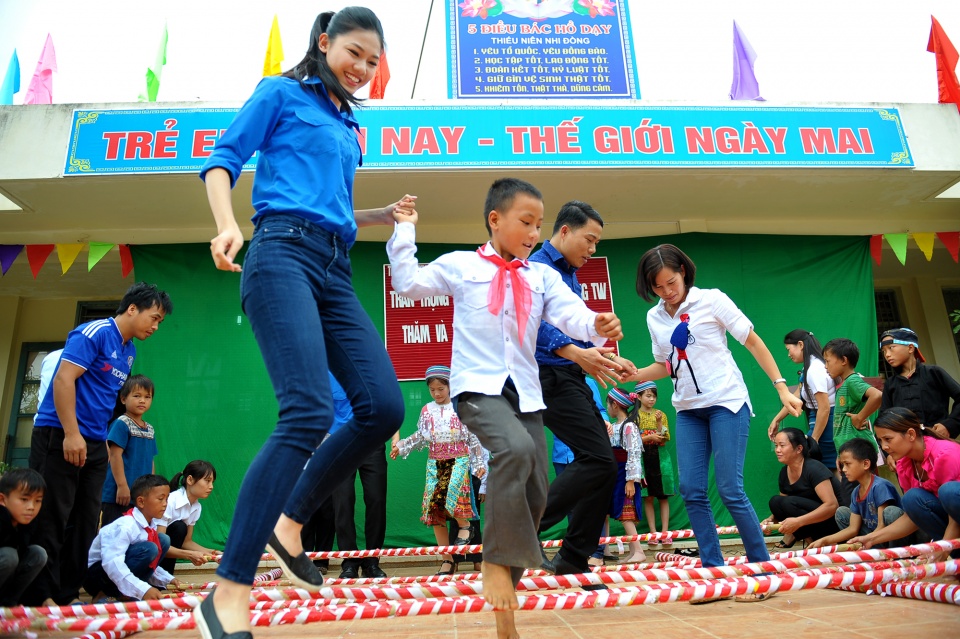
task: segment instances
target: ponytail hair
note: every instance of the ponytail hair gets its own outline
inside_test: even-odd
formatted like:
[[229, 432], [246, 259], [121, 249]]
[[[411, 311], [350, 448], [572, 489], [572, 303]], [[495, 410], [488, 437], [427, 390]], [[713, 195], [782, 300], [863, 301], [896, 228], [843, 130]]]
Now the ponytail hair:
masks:
[[325, 52], [319, 49], [319, 38], [325, 32], [331, 42], [344, 33], [358, 30], [374, 32], [378, 36], [382, 50], [385, 46], [382, 25], [373, 11], [364, 7], [346, 7], [337, 12], [328, 11], [318, 15], [311, 30], [307, 51], [303, 59], [293, 68], [282, 74], [282, 77], [296, 80], [306, 89], [316, 91], [315, 85], [308, 86], [303, 81], [310, 77], [318, 77], [328, 92], [337, 98], [346, 114], [352, 113], [351, 106], [358, 106], [364, 101], [354, 96], [341, 85], [328, 65]]
[[212, 463], [204, 460], [193, 460], [187, 464], [183, 471], [179, 472], [171, 479], [170, 484], [171, 491], [176, 491], [181, 487], [186, 485], [186, 477], [192, 477], [196, 480], [200, 480], [206, 478], [209, 474], [215, 481], [217, 476], [216, 470]]
[[883, 411], [878, 417], [874, 424], [875, 429], [881, 428], [904, 434], [913, 429], [918, 436], [929, 437], [940, 440], [953, 441], [948, 438], [925, 426], [914, 412], [909, 409], [901, 407], [895, 407]]
[[781, 434], [785, 435], [790, 445], [795, 449], [800, 448], [801, 455], [805, 459], [814, 459], [818, 461], [822, 461], [822, 454], [818, 442], [798, 428], [788, 427], [780, 430], [777, 434]]
[[804, 387], [809, 401], [813, 403], [815, 400], [808, 381], [808, 371], [810, 362], [815, 358], [823, 362], [823, 353], [821, 345], [812, 332], [801, 329], [795, 329], [787, 334], [784, 339], [784, 344], [789, 345], [803, 344], [803, 351], [804, 355], [802, 373]]

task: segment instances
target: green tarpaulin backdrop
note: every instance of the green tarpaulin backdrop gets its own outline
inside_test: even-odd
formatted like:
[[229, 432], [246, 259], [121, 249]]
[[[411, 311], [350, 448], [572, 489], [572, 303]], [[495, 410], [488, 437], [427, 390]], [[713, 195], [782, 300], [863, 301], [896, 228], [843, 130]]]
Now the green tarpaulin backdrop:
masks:
[[[239, 276], [215, 270], [207, 245], [153, 245], [134, 248], [137, 279], [157, 284], [171, 294], [175, 310], [155, 336], [139, 345], [135, 372], [146, 374], [156, 382], [156, 396], [148, 419], [156, 426], [159, 451], [157, 471], [169, 477], [194, 458], [211, 460], [218, 469], [218, 480], [194, 535], [200, 543], [222, 548], [234, 508], [258, 508], [257, 504], [236, 504], [236, 495], [248, 465], [276, 422], [276, 404], [259, 352], [239, 303]], [[721, 288], [744, 311], [775, 356], [784, 376], [794, 383], [798, 366], [787, 359], [781, 338], [793, 328], [812, 330], [822, 343], [839, 336], [851, 338], [862, 348], [861, 373], [876, 375], [878, 360], [871, 260], [867, 238], [690, 234], [679, 236], [603, 241], [597, 253], [608, 257], [614, 306], [623, 323], [625, 336], [620, 352], [641, 367], [652, 359], [645, 315], [650, 306], [635, 294], [636, 265], [642, 252], [661, 242], [675, 242], [697, 263], [696, 284], [702, 288]], [[778, 466], [765, 430], [780, 406], [771, 384], [747, 351], [731, 338], [731, 349], [749, 387], [755, 413], [745, 469], [746, 489], [761, 518], [768, 514], [767, 499], [776, 492]], [[390, 461], [387, 547], [434, 545], [432, 531], [419, 522], [426, 452], [418, 451], [405, 460]], [[354, 281], [360, 300], [382, 332], [384, 315], [382, 273], [386, 258], [383, 243], [358, 243], [352, 250]], [[401, 435], [413, 432], [421, 406], [431, 399], [423, 382], [403, 382], [407, 413]], [[671, 530], [690, 526], [679, 495], [671, 499]], [[673, 430], [675, 415], [670, 403], [671, 380], [660, 380], [660, 408], [666, 412]], [[422, 245], [418, 257], [424, 262], [463, 245]], [[710, 491], [719, 526], [733, 524], [714, 490]], [[362, 499], [358, 499], [358, 535], [362, 541]], [[272, 473], [298, 472], [292, 468], [275, 468]], [[559, 526], [548, 536], [563, 534]], [[790, 424], [805, 427], [797, 418]]]

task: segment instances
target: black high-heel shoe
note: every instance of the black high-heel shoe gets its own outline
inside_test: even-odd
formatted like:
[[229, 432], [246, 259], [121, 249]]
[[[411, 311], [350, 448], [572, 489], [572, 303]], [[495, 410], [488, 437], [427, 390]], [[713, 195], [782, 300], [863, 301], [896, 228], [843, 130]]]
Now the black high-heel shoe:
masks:
[[[459, 527], [459, 531], [454, 544], [456, 546], [463, 546], [468, 545], [472, 540], [471, 528], [469, 525], [465, 527]], [[459, 532], [463, 531], [468, 531], [468, 535], [466, 538], [460, 537]]]
[[289, 554], [276, 537], [275, 533], [272, 533], [266, 547], [280, 565], [286, 577], [295, 585], [301, 588], [314, 591], [323, 586], [325, 582], [323, 575], [303, 551], [294, 558]]
[[[457, 564], [450, 560], [443, 560], [441, 564], [441, 568], [436, 574], [436, 576], [450, 576], [454, 574], [457, 568]], [[450, 564], [450, 571], [443, 571], [443, 565]]]

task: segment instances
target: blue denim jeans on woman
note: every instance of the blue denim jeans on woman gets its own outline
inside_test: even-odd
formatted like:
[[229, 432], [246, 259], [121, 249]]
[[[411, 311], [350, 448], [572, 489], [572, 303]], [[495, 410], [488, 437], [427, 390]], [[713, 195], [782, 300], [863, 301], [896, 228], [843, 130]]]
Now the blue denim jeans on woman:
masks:
[[[281, 513], [300, 523], [306, 523], [320, 502], [332, 493], [339, 480], [353, 473], [366, 454], [397, 431], [403, 420], [404, 402], [381, 337], [356, 297], [351, 281], [352, 273], [346, 245], [339, 237], [295, 215], [275, 214], [260, 218], [244, 259], [241, 286], [242, 304], [262, 354], [279, 406], [279, 422], [247, 470], [237, 501], [237, 505], [218, 575], [238, 583], [252, 584], [260, 556]], [[349, 396], [355, 419], [335, 433], [317, 450], [333, 420], [333, 406], [327, 366]]]
[[[931, 492], [921, 488], [912, 488], [905, 493], [902, 498], [902, 507], [904, 511], [917, 526], [933, 540], [942, 540], [950, 518], [960, 522], [960, 481], [952, 481], [941, 485], [936, 496]], [[954, 551], [950, 556], [956, 559], [960, 557], [960, 551]]]
[[749, 431], [750, 411], [745, 403], [736, 414], [721, 406], [678, 411], [676, 424], [678, 465], [680, 478], [680, 489], [700, 551], [702, 565], [706, 567], [720, 566], [724, 564], [714, 518], [707, 492], [709, 463], [712, 455], [719, 495], [736, 523], [750, 562], [768, 561], [769, 556], [756, 513], [744, 490], [743, 470]]

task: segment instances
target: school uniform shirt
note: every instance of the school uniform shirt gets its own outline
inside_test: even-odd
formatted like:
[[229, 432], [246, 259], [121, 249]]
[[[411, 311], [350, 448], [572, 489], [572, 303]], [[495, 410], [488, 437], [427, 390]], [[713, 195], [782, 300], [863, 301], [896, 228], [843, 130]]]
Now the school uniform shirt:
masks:
[[[817, 358], [811, 358], [806, 375], [806, 379], [801, 381], [800, 386], [800, 396], [806, 406], [814, 410], [818, 408], [816, 393], [826, 393], [831, 407], [835, 406], [835, 393], [836, 389], [834, 380], [830, 377], [826, 370], [824, 362]], [[811, 391], [809, 396], [807, 392], [807, 385]]]
[[950, 440], [941, 440], [931, 437], [924, 437], [924, 445], [923, 458], [918, 465], [924, 472], [920, 474], [923, 480], [917, 477], [918, 473], [912, 460], [906, 457], [899, 459], [896, 464], [896, 469], [901, 489], [905, 492], [913, 488], [922, 488], [937, 495], [940, 487], [945, 483], [955, 481], [960, 481], [960, 445]]
[[[86, 371], [76, 380], [76, 415], [81, 436], [96, 441], [105, 441], [108, 433], [109, 422], [116, 404], [119, 391], [130, 373], [137, 352], [132, 339], [125, 343], [113, 317], [82, 324], [69, 333], [57, 370], [66, 360]], [[38, 409], [35, 426], [63, 428], [54, 403], [54, 392], [51, 388], [46, 394]]]
[[[500, 395], [507, 379], [512, 379], [519, 396], [520, 411], [526, 413], [545, 409], [535, 355], [538, 327], [543, 318], [572, 337], [601, 345], [607, 340], [595, 334], [596, 313], [588, 309], [580, 296], [574, 294], [555, 271], [546, 265], [527, 261], [519, 271], [530, 286], [531, 307], [521, 346], [519, 339], [518, 325], [509, 275], [503, 306], [497, 316], [488, 311], [487, 296], [498, 267], [473, 251], [457, 251], [446, 254], [419, 269], [416, 257], [415, 224], [397, 223], [387, 246], [394, 289], [400, 294], [416, 298], [439, 294], [452, 295], [454, 302], [453, 338], [450, 386], [452, 398], [466, 391], [493, 396]], [[478, 250], [488, 255], [496, 254], [489, 242]]]
[[194, 526], [200, 518], [202, 507], [199, 501], [191, 504], [187, 496], [186, 487], [181, 487], [178, 490], [171, 492], [168, 498], [166, 509], [162, 517], [154, 522], [159, 526], [168, 527], [173, 523], [177, 521], [181, 521], [188, 526]]
[[223, 168], [230, 174], [231, 186], [236, 183], [244, 166], [255, 152], [259, 151], [252, 191], [252, 203], [255, 210], [254, 223], [264, 215], [285, 213], [297, 215], [340, 237], [350, 247], [355, 240], [357, 229], [353, 210], [353, 190], [355, 173], [362, 160], [358, 138], [359, 126], [353, 115], [340, 111], [331, 100], [320, 78], [304, 78], [305, 89], [297, 80], [281, 77], [267, 77], [262, 80], [221, 137], [199, 173], [202, 180], [211, 168]]
[[[135, 480], [141, 476], [152, 473], [154, 457], [158, 454], [154, 427], [145, 421], [143, 429], [131, 418], [126, 415], [121, 415], [113, 424], [108, 433], [107, 441], [116, 445], [123, 451], [121, 455], [125, 479], [128, 487], [132, 486]], [[102, 492], [101, 502], [115, 503], [118, 487], [112, 469], [108, 469]]]
[[[960, 384], [955, 380], [941, 367], [917, 362], [915, 372], [908, 378], [901, 375], [895, 375], [885, 380], [882, 396], [880, 412], [892, 407], [908, 408], [918, 416], [923, 424], [930, 426], [940, 423], [946, 427], [952, 439], [960, 435]], [[953, 399], [953, 407], [950, 411], [949, 404]]]
[[88, 556], [88, 568], [96, 563], [101, 562], [105, 573], [116, 586], [123, 595], [141, 599], [151, 586], [164, 587], [173, 580], [173, 576], [158, 565], [149, 579], [149, 583], [140, 580], [131, 572], [125, 562], [125, 555], [130, 546], [135, 543], [149, 541], [145, 528], [149, 525], [139, 509], [134, 508], [130, 516], [124, 515], [101, 529], [92, 544]]
[[850, 504], [851, 511], [861, 517], [868, 531], [875, 531], [879, 523], [878, 508], [886, 506], [901, 506], [900, 497], [892, 483], [880, 477], [871, 475], [871, 483], [864, 498], [860, 500], [860, 485], [856, 484], [851, 495]]
[[727, 345], [726, 336], [727, 331], [741, 344], [745, 343], [753, 328], [752, 323], [726, 294], [716, 289], [702, 289], [690, 286], [686, 298], [672, 317], [667, 313], [663, 299], [647, 312], [647, 324], [651, 336], [653, 355], [656, 362], [665, 364], [673, 354], [670, 339], [683, 314], [688, 314], [690, 334], [694, 337], [685, 349], [701, 392], [697, 394], [695, 384], [686, 365], [676, 367], [677, 378], [672, 399], [673, 405], [678, 411], [717, 406], [722, 406], [735, 413], [745, 404], [752, 410], [748, 393], [742, 374], [736, 365]]
[[[58, 366], [63, 350], [62, 348], [49, 352], [42, 361], [39, 382], [37, 405], [41, 404], [48, 390], [54, 374]], [[36, 424], [37, 413], [34, 416], [34, 424]]]

